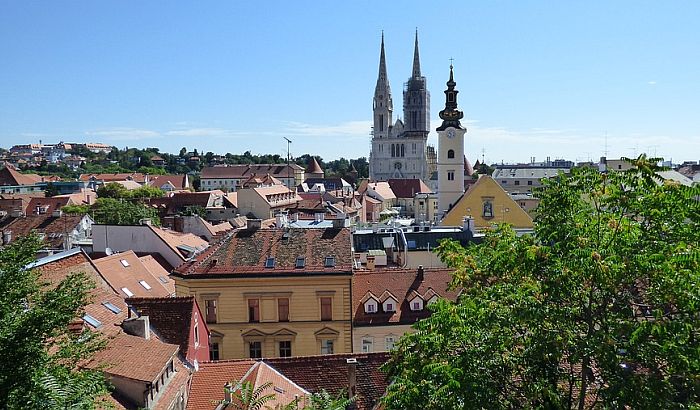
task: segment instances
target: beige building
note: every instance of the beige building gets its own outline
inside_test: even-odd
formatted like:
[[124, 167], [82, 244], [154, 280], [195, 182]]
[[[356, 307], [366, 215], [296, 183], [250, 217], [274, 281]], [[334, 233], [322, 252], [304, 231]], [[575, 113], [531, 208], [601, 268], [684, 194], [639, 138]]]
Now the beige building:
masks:
[[429, 317], [430, 312], [426, 307], [440, 298], [446, 298], [453, 301], [457, 299], [457, 292], [447, 290], [451, 277], [451, 269], [426, 269], [419, 267], [415, 269], [395, 269], [357, 270], [353, 279], [353, 347], [355, 352], [365, 353], [387, 351], [391, 350], [402, 335], [414, 331], [411, 327], [416, 321]]
[[473, 217], [475, 228], [486, 228], [499, 223], [507, 223], [518, 229], [533, 229], [533, 221], [526, 211], [517, 203], [510, 196], [493, 178], [483, 175], [477, 181], [455, 204], [443, 218], [442, 225], [449, 226], [458, 226], [462, 224], [465, 217]]
[[255, 218], [264, 219], [268, 219], [274, 217], [276, 213], [295, 206], [301, 199], [297, 193], [282, 185], [272, 185], [238, 189], [237, 195], [238, 212], [242, 215], [247, 216], [251, 215]]
[[286, 165], [288, 164], [245, 164], [241, 165], [231, 165], [208, 167], [203, 168], [201, 174], [201, 190], [222, 189], [230, 192], [238, 190], [242, 185], [246, 181], [253, 177], [262, 177], [269, 175], [283, 182], [284, 185], [291, 189], [302, 183], [305, 178], [304, 168], [294, 164]]
[[236, 232], [194, 259], [173, 272], [178, 296], [195, 296], [204, 309], [207, 322], [212, 334], [212, 347], [222, 359], [300, 356], [351, 352], [351, 283], [353, 262], [351, 248], [351, 234], [348, 228], [306, 229], [247, 229]]

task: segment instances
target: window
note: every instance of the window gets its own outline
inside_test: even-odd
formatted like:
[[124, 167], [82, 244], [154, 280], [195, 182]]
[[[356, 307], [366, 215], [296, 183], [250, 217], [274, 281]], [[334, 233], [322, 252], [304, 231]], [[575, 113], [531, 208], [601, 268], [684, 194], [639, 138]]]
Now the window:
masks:
[[257, 299], [249, 299], [248, 302], [248, 310], [249, 322], [253, 323], [255, 322], [259, 322], [259, 300]]
[[288, 322], [289, 320], [289, 299], [287, 298], [279, 298], [278, 301], [278, 321], [283, 322]]
[[219, 347], [219, 343], [211, 343], [210, 346], [210, 360], [212, 361], [219, 360], [220, 356]]
[[126, 297], [131, 297], [135, 295], [128, 289], [129, 288], [124, 287], [120, 289], [128, 296]]
[[217, 323], [217, 299], [205, 299], [205, 319], [207, 323]]
[[447, 154], [447, 158], [449, 159], [453, 159], [455, 156], [454, 150], [450, 149], [451, 150], [448, 150]]
[[122, 259], [121, 261], [120, 259], [121, 264], [125, 267], [129, 267], [130, 265], [127, 260]]
[[249, 342], [249, 354], [250, 358], [261, 358], [262, 356], [262, 345], [260, 341], [252, 341], [254, 342]]
[[486, 218], [492, 218], [493, 216], [493, 204], [489, 201], [485, 201], [483, 204], [483, 209], [482, 216]]
[[329, 339], [323, 339], [321, 343], [321, 354], [332, 354], [334, 353], [333, 344], [334, 344], [333, 340]]
[[385, 338], [385, 342], [386, 350], [389, 351], [393, 349], [395, 344], [395, 337], [393, 336], [388, 336]]
[[391, 157], [395, 157], [396, 156], [395, 153], [395, 144], [391, 144]]
[[454, 175], [455, 175], [454, 171], [447, 171], [447, 180], [451, 181], [454, 180]]
[[423, 309], [423, 305], [421, 300], [417, 299], [415, 299], [411, 304], [411, 310], [415, 311], [419, 311]]
[[531, 181], [528, 181], [528, 185], [531, 185], [529, 186], [533, 185], [533, 181], [529, 180]]
[[100, 321], [88, 314], [86, 314], [83, 316], [83, 320], [90, 325], [95, 328], [99, 328], [102, 325]]
[[327, 256], [329, 257], [325, 257], [324, 266], [325, 267], [334, 267], [335, 265], [335, 257], [331, 256]]
[[195, 347], [198, 347], [199, 345], [199, 336], [198, 325], [199, 324], [195, 323], [194, 330], [194, 337]]
[[321, 320], [324, 321], [331, 321], [332, 319], [332, 298], [330, 297], [322, 297], [320, 298], [321, 308]]
[[365, 306], [365, 312], [368, 313], [375, 313], [376, 311], [376, 304], [372, 301], [368, 301]]
[[379, 132], [384, 131], [384, 116], [385, 115], [381, 114], [379, 116]]
[[109, 302], [106, 301], [102, 303], [107, 309], [116, 314], [121, 313], [121, 309], [115, 305]]
[[405, 144], [401, 144], [401, 157], [404, 157], [405, 155]]
[[273, 257], [268, 257], [265, 262], [265, 268], [274, 268], [275, 264], [275, 258]]
[[150, 290], [151, 288], [151, 287], [146, 281], [142, 280], [138, 282], [141, 286], [147, 290]]
[[159, 278], [158, 278], [161, 283], [166, 284], [168, 283], [168, 281], [167, 277], [163, 276], [159, 276]]
[[362, 352], [365, 353], [371, 353], [373, 350], [373, 340], [370, 338], [363, 338], [362, 341]]
[[292, 352], [291, 341], [280, 341], [279, 344], [279, 357], [290, 357], [292, 356]]
[[516, 180], [515, 182], [514, 180], [514, 185], [518, 186], [519, 184], [520, 186], [520, 181]]
[[305, 257], [297, 257], [295, 265], [295, 268], [304, 268], [305, 266]]
[[385, 306], [386, 306], [385, 311], [388, 312], [393, 312], [395, 311], [394, 306], [395, 305], [391, 302], [387, 302]]

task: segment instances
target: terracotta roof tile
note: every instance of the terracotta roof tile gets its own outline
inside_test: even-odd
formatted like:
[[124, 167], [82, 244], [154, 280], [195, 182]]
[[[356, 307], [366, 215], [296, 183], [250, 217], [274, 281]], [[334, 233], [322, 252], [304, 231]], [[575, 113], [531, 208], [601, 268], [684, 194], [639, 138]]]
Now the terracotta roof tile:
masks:
[[192, 377], [187, 408], [197, 410], [214, 409], [218, 406], [212, 401], [223, 400], [226, 398], [224, 387], [227, 383], [241, 380], [255, 362], [251, 360], [240, 360], [236, 361], [231, 361], [211, 362], [201, 363], [198, 371]]
[[[353, 262], [351, 248], [351, 234], [348, 228], [332, 228], [320, 229], [314, 228], [300, 229], [292, 228], [287, 230], [274, 229], [244, 230], [235, 231], [189, 262], [176, 269], [175, 274], [186, 275], [205, 274], [209, 275], [232, 274], [252, 274], [257, 275], [278, 274], [337, 273], [351, 273]], [[304, 257], [304, 268], [296, 268], [297, 257]], [[274, 266], [266, 268], [266, 261], [268, 257], [274, 258]]]
[[388, 183], [391, 189], [394, 193], [397, 198], [414, 198], [415, 194], [420, 193], [433, 193], [430, 189], [422, 180], [418, 179], [389, 179]]
[[[123, 297], [135, 296], [140, 297], [169, 297], [172, 293], [163, 284], [160, 279], [152, 274], [133, 251], [127, 251], [102, 258], [94, 260], [94, 264], [104, 279]], [[127, 294], [124, 288], [128, 289], [132, 295]], [[145, 285], [141, 283], [145, 281]]]
[[285, 178], [289, 175], [293, 176], [295, 171], [297, 172], [304, 169], [296, 164], [290, 164], [288, 168], [286, 164], [246, 164], [244, 165], [235, 165], [208, 167], [202, 168], [201, 175], [202, 179], [214, 178], [218, 179], [225, 178], [233, 178], [238, 179], [247, 178], [252, 175], [262, 176], [268, 174], [277, 178]]
[[139, 259], [147, 270], [160, 282], [171, 295], [175, 295], [175, 284], [173, 279], [169, 277], [169, 272], [161, 263], [158, 259], [162, 259], [162, 257], [157, 259], [157, 257], [151, 254], [147, 255], [139, 256]]
[[[424, 269], [423, 280], [418, 280], [417, 269], [384, 269], [374, 271], [358, 270], [353, 277], [353, 325], [358, 326], [383, 325], [390, 324], [411, 324], [418, 320], [429, 316], [430, 312], [425, 308], [419, 311], [412, 311], [409, 302], [415, 295], [419, 295], [426, 303], [434, 294], [452, 300], [456, 300], [457, 291], [447, 291], [447, 286], [452, 277], [450, 269]], [[395, 312], [383, 312], [380, 304], [376, 313], [364, 313], [364, 303], [368, 299], [367, 294], [376, 295], [381, 295], [378, 301], [383, 302], [390, 294], [397, 298], [398, 305]]]
[[43, 215], [34, 215], [15, 218], [11, 217], [4, 219], [0, 228], [4, 231], [12, 231], [12, 238], [16, 238], [30, 234], [33, 230], [44, 235], [44, 242], [49, 249], [63, 249], [65, 235], [75, 229], [83, 219], [84, 215], [63, 215], [59, 217], [55, 217], [51, 214], [45, 214]]
[[189, 188], [186, 184], [187, 180], [187, 176], [183, 174], [181, 175], [164, 175], [154, 176], [150, 179], [148, 184], [155, 187], [159, 188], [169, 183], [173, 186], [175, 190], [183, 190]]
[[115, 173], [111, 174], [107, 173], [103, 173], [101, 174], [82, 174], [78, 177], [80, 181], [87, 181], [94, 180], [106, 182], [115, 182], [119, 181], [132, 180], [142, 184], [146, 182], [146, 175], [142, 173]]
[[90, 362], [85, 365], [89, 368], [100, 368], [106, 373], [113, 375], [146, 382], [154, 382], [163, 370], [170, 360], [174, 358], [178, 351], [178, 345], [164, 343], [153, 337], [149, 339], [120, 333], [109, 340], [107, 346], [102, 350], [94, 354]]
[[192, 249], [198, 251], [205, 249], [209, 245], [207, 241], [191, 233], [181, 233], [153, 226], [150, 226], [151, 230], [167, 244], [172, 250], [176, 252], [185, 260], [191, 256], [188, 251], [182, 249]]
[[133, 307], [137, 311], [139, 315], [148, 316], [151, 326], [154, 327], [161, 339], [165, 342], [179, 345], [182, 353], [186, 354], [189, 347], [189, 338], [191, 331], [191, 320], [195, 306], [195, 300], [193, 296], [186, 297], [173, 297], [157, 298], [153, 297], [145, 298], [126, 298], [126, 304]]

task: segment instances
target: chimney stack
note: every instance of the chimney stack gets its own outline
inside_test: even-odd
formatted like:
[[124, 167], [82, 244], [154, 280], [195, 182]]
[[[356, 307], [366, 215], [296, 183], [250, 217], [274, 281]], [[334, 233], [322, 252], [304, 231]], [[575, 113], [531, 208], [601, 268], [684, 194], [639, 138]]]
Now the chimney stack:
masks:
[[130, 318], [123, 321], [122, 326], [123, 330], [128, 334], [134, 336], [142, 337], [147, 340], [151, 339], [150, 338], [150, 322], [148, 316], [139, 316], [141, 317]]
[[422, 282], [424, 279], [424, 269], [423, 265], [419, 265], [418, 267], [417, 274], [417, 279]]
[[346, 362], [348, 366], [348, 398], [351, 399], [356, 396], [356, 391], [357, 387], [356, 383], [357, 363], [357, 359], [353, 358], [347, 358]]
[[367, 269], [370, 270], [374, 270], [375, 268], [375, 256], [373, 255], [367, 255]]
[[254, 230], [261, 229], [262, 224], [262, 220], [260, 219], [247, 219], [247, 229], [250, 230]]

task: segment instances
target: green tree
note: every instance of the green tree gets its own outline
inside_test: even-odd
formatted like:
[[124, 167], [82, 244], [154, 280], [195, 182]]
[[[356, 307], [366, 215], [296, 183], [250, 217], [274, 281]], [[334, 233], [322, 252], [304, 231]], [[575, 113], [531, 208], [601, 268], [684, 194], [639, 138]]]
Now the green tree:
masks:
[[162, 189], [148, 185], [144, 185], [139, 188], [135, 189], [130, 192], [130, 197], [137, 199], [154, 198], [158, 198], [163, 197], [165, 193]]
[[270, 382], [265, 383], [256, 388], [250, 381], [244, 381], [244, 382], [231, 389], [232, 396], [231, 405], [233, 409], [240, 410], [256, 410], [267, 409], [266, 403], [275, 400], [276, 396], [274, 393], [264, 394], [264, 392], [272, 387], [272, 383]]
[[319, 392], [313, 393], [309, 398], [308, 406], [302, 408], [309, 410], [344, 410], [353, 403], [355, 402], [356, 396], [351, 399], [348, 398], [346, 390], [342, 390], [334, 396], [324, 389]]
[[138, 224], [145, 219], [150, 219], [152, 224], [158, 226], [160, 222], [157, 211], [154, 209], [139, 203], [134, 203], [128, 200], [109, 198], [98, 198], [91, 211], [94, 221], [99, 224], [124, 225], [134, 225]]
[[53, 197], [60, 194], [58, 187], [57, 187], [51, 182], [48, 182], [44, 191], [45, 197]]
[[39, 239], [34, 235], [20, 238], [0, 251], [0, 351], [0, 408], [18, 409], [23, 408], [68, 408], [87, 409], [94, 408], [96, 398], [109, 392], [101, 371], [77, 370], [79, 362], [86, 359], [102, 345], [96, 334], [87, 331], [79, 335], [69, 332], [69, 324], [75, 318], [81, 316], [83, 307], [88, 301], [88, 292], [92, 285], [84, 274], [72, 274], [57, 284], [50, 285], [42, 283], [37, 272], [25, 268], [29, 263], [33, 262], [40, 245]]
[[455, 271], [452, 286], [463, 290], [457, 303], [441, 301], [432, 306], [432, 317], [416, 323], [416, 333], [403, 337], [385, 369], [394, 380], [384, 401], [389, 408], [424, 409], [459, 408], [697, 408], [700, 401], [700, 227], [699, 187], [692, 188], [658, 178], [654, 161], [642, 156], [633, 161], [635, 170], [602, 174], [590, 168], [572, 170], [572, 174], [548, 181], [538, 195], [541, 199], [534, 236], [517, 236], [507, 225], [488, 232], [482, 244], [463, 248], [454, 242], [444, 241], [437, 250], [442, 260]]
[[66, 214], [87, 214], [89, 213], [91, 208], [90, 205], [84, 204], [82, 205], [66, 205], [60, 209]]
[[111, 182], [100, 186], [97, 190], [97, 194], [99, 198], [111, 198], [118, 199], [131, 198], [131, 192], [127, 188], [120, 184], [115, 182]]

